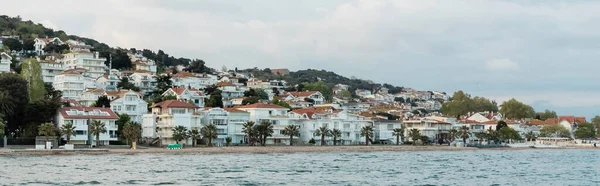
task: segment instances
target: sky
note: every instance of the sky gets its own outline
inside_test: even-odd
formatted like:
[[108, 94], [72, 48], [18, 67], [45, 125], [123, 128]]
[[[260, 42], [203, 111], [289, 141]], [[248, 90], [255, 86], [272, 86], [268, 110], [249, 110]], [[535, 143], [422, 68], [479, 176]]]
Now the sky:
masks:
[[271, 0], [114, 0], [92, 1], [60, 0], [49, 2], [42, 0], [5, 1], [0, 8], [1, 14], [22, 17], [71, 34], [92, 38], [115, 47], [161, 50], [175, 56], [202, 59], [212, 68], [252, 68], [325, 69], [348, 77], [353, 76], [378, 82], [424, 90], [436, 90], [451, 93], [460, 89], [474, 96], [483, 96], [500, 102], [513, 98], [531, 105], [539, 111], [546, 109], [556, 110], [561, 115], [581, 115], [589, 118], [598, 114], [600, 110], [600, 86], [593, 86], [599, 81], [600, 33], [600, 1], [583, 0], [565, 1], [551, 0], [541, 1], [519, 0], [380, 0], [313, 0], [293, 1]]

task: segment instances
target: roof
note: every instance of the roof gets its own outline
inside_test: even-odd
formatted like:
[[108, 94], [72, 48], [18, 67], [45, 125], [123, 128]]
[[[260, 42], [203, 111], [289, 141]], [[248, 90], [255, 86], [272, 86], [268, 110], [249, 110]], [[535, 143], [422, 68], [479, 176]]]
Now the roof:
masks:
[[241, 110], [240, 110], [236, 108], [222, 108], [228, 112], [243, 113], [248, 113], [248, 112]]
[[219, 82], [215, 85], [219, 87], [226, 86], [234, 86], [236, 85], [231, 82], [225, 81], [223, 82]]
[[300, 115], [306, 114], [307, 115], [309, 119], [313, 119], [313, 116], [316, 114], [325, 114], [325, 112], [321, 110], [318, 110], [313, 107], [310, 108], [306, 108], [290, 111]]
[[547, 124], [546, 122], [541, 120], [535, 119], [532, 120], [528, 123], [531, 125], [543, 125]]
[[154, 107], [167, 108], [198, 108], [197, 106], [189, 103], [176, 100], [169, 100], [154, 104], [150, 107], [156, 108]]
[[196, 75], [192, 73], [181, 71], [183, 72], [180, 72], [171, 76], [174, 78], [181, 78], [192, 77], [196, 77]]
[[[108, 96], [113, 96], [118, 97], [113, 100], [115, 100], [120, 97], [123, 97], [126, 93], [130, 92], [133, 90], [129, 90], [125, 89], [127, 90], [123, 90], [112, 92], [108, 92], [108, 90], [105, 94]], [[133, 92], [137, 93], [140, 96], [144, 96], [139, 92], [137, 92], [133, 91]]]
[[169, 88], [178, 95], [182, 95], [183, 93], [186, 89], [187, 88], [177, 87], [172, 87], [174, 88]]
[[288, 92], [288, 94], [290, 94], [296, 97], [307, 97], [318, 92], [319, 91], [307, 91], [303, 92]]
[[558, 123], [558, 119], [556, 118], [548, 118], [550, 119], [546, 119], [545, 122], [547, 124], [557, 124]]
[[[60, 114], [66, 119], [118, 119], [118, 117], [110, 108], [92, 107], [65, 107], [59, 109]], [[75, 114], [70, 112], [71, 111], [76, 111], [74, 110], [79, 111]], [[98, 112], [93, 112], [95, 111], [100, 111]]]
[[68, 69], [70, 70], [66, 70], [60, 73], [59, 75], [81, 75], [81, 72], [78, 72], [82, 69]]
[[256, 108], [279, 109], [288, 109], [286, 108], [278, 105], [272, 104], [257, 103], [253, 104], [247, 105], [235, 107], [236, 108]]
[[562, 121], [564, 120], [572, 124], [576, 122], [580, 123], [584, 123], [586, 122], [586, 118], [584, 117], [567, 116], [566, 116], [559, 116], [559, 120], [557, 121]]

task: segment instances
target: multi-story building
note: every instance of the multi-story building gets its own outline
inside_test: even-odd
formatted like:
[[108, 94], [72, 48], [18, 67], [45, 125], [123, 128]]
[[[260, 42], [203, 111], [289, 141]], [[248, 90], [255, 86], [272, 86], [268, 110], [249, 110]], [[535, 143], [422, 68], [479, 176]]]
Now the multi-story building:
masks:
[[101, 96], [105, 95], [106, 91], [102, 89], [88, 89], [76, 98], [77, 102], [81, 105], [86, 106], [90, 106], [96, 102], [100, 96]]
[[201, 79], [195, 74], [187, 72], [179, 72], [179, 73], [172, 75], [172, 82], [173, 86], [182, 87], [186, 87], [198, 89], [202, 89], [206, 86], [201, 83]]
[[61, 62], [63, 63], [64, 67], [68, 69], [83, 68], [87, 70], [83, 75], [93, 78], [97, 78], [104, 75], [106, 73], [107, 67], [105, 64], [106, 58], [100, 57], [98, 52], [94, 53], [86, 50], [81, 50], [62, 55], [64, 56]]
[[80, 68], [76, 69], [72, 69], [66, 70], [62, 72], [54, 77], [53, 86], [56, 90], [60, 90], [63, 94], [63, 98], [67, 98], [76, 99], [85, 91], [84, 84], [84, 76], [81, 74], [87, 70]]
[[141, 93], [130, 90], [122, 90], [118, 92], [117, 97], [111, 100], [111, 109], [115, 112], [119, 114], [126, 114], [130, 116], [132, 121], [136, 122], [141, 123], [143, 115], [148, 113], [148, 108], [147, 110], [148, 103], [142, 99]]
[[[142, 130], [142, 138], [150, 139], [152, 144], [159, 143], [162, 145], [173, 144], [177, 142], [173, 138], [173, 129], [177, 126], [182, 126], [190, 130], [200, 130], [202, 126], [202, 115], [195, 110], [199, 107], [192, 104], [185, 102], [174, 100], [169, 100], [154, 104], [151, 107], [151, 113], [143, 115]], [[192, 138], [182, 142], [191, 146]]]
[[[322, 93], [318, 91], [307, 91], [303, 92], [288, 92], [287, 94], [292, 96], [285, 99], [288, 99], [293, 98], [293, 100], [298, 101], [305, 101], [309, 99], [314, 101], [314, 105], [320, 105], [324, 103], [324, 98]], [[289, 101], [293, 101], [291, 100], [286, 100]]]
[[283, 134], [283, 131], [286, 126], [290, 125], [291, 118], [288, 116], [287, 112], [289, 109], [282, 107], [278, 105], [258, 103], [254, 104], [237, 107], [237, 109], [251, 113], [249, 121], [254, 121], [257, 125], [264, 121], [272, 122], [273, 126], [273, 135], [267, 138], [266, 144], [289, 144], [289, 136]]
[[[423, 118], [416, 120], [407, 120], [402, 122], [405, 127], [405, 136], [409, 136], [409, 131], [413, 129], [419, 129], [421, 136], [427, 136], [431, 140], [436, 141], [439, 139], [450, 139], [449, 132], [452, 128], [452, 124], [447, 122]], [[407, 137], [408, 141], [412, 141], [411, 137]]]
[[[373, 137], [374, 141], [379, 141], [379, 143], [388, 144], [396, 144], [396, 138], [393, 134], [394, 129], [401, 128], [402, 122], [401, 120], [395, 120], [375, 119], [373, 127], [374, 131], [374, 135]], [[403, 139], [401, 138], [398, 140], [402, 141]]]
[[[75, 127], [75, 135], [70, 138], [72, 144], [85, 144], [96, 145], [95, 136], [89, 132], [89, 126], [92, 122], [97, 121], [104, 123], [107, 132], [101, 133], [99, 137], [101, 145], [108, 145], [110, 141], [117, 141], [118, 139], [116, 134], [117, 128], [115, 123], [118, 117], [110, 108], [86, 107], [63, 107], [65, 108], [60, 108], [55, 120], [59, 128], [64, 125], [70, 123]], [[66, 135], [62, 137], [66, 139]]]
[[168, 95], [175, 96], [178, 100], [188, 102], [193, 102], [196, 106], [200, 107], [204, 107], [204, 99], [208, 97], [202, 94], [202, 92], [198, 90], [193, 88], [189, 89], [184, 87], [172, 87], [163, 93], [162, 96], [166, 96]]
[[203, 112], [203, 122], [202, 122], [204, 126], [211, 124], [217, 125], [217, 131], [218, 135], [217, 139], [213, 140], [213, 143], [220, 144], [226, 143], [226, 137], [231, 137], [233, 144], [242, 144], [247, 142], [246, 135], [243, 131], [243, 127], [244, 123], [248, 122], [250, 118], [250, 113], [234, 108], [206, 108]]
[[[300, 138], [303, 143], [307, 143], [311, 139], [315, 139], [319, 145], [321, 140], [320, 136], [316, 136], [316, 131], [321, 127], [325, 127], [330, 130], [337, 129], [342, 133], [341, 137], [336, 140], [338, 140], [337, 144], [341, 145], [360, 144], [365, 143], [365, 138], [359, 135], [363, 126], [372, 126], [374, 122], [362, 116], [348, 113], [345, 111], [337, 111], [330, 109], [325, 110], [313, 108], [305, 108], [291, 111], [290, 113], [290, 117], [294, 118], [292, 124], [300, 126], [301, 131]], [[325, 144], [333, 144], [333, 138], [329, 136], [325, 138]]]
[[57, 37], [53, 37], [55, 38], [38, 38], [34, 39], [34, 50], [38, 55], [42, 55], [46, 52], [44, 52], [44, 48], [49, 44], [61, 45], [65, 44]]
[[140, 89], [143, 94], [147, 94], [154, 91], [156, 88], [156, 80], [155, 76], [148, 72], [136, 71], [128, 77], [130, 78], [130, 79], [133, 84]]
[[224, 106], [232, 106], [233, 104], [230, 99], [236, 98], [243, 97], [246, 90], [244, 88], [237, 86], [234, 84], [230, 82], [220, 82], [215, 85], [222, 91], [221, 93], [223, 101]]
[[4, 52], [3, 52], [1, 53], [0, 54], [0, 73], [4, 72], [8, 73], [11, 72], [10, 67], [11, 62], [12, 58], [11, 56]]
[[51, 83], [54, 81], [54, 77], [56, 76], [65, 70], [62, 63], [59, 63], [53, 60], [40, 60], [40, 64], [42, 72], [42, 77], [44, 82], [47, 83]]
[[109, 75], [104, 75], [97, 78], [95, 82], [95, 86], [99, 89], [103, 89], [107, 91], [118, 91], [118, 90], [117, 86], [120, 81], [120, 78], [116, 75], [113, 74]]

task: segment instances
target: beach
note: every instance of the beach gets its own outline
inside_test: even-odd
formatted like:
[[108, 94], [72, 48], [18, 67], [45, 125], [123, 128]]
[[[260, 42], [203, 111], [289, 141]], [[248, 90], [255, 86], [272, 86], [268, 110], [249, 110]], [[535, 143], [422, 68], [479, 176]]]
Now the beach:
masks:
[[[412, 146], [408, 145], [394, 146], [388, 146], [265, 146], [267, 147], [257, 146], [213, 147], [191, 147], [171, 150], [164, 148], [154, 148], [124, 149], [86, 149], [66, 150], [60, 149], [44, 150], [22, 149], [0, 149], [0, 155], [16, 155], [20, 154], [27, 155], [48, 155], [71, 154], [153, 154], [157, 153], [176, 154], [191, 154], [195, 153], [202, 154], [216, 154], [245, 153], [256, 153], [260, 154], [269, 153], [293, 153], [314, 152], [318, 153], [323, 152], [384, 152], [388, 151], [392, 152], [397, 151], [453, 151], [476, 150], [524, 150], [533, 148], [512, 148], [508, 147], [496, 148], [485, 148], [463, 147], [441, 146]], [[565, 148], [536, 148], [539, 149], [567, 149]], [[591, 148], [579, 147], [578, 149], [589, 149]]]

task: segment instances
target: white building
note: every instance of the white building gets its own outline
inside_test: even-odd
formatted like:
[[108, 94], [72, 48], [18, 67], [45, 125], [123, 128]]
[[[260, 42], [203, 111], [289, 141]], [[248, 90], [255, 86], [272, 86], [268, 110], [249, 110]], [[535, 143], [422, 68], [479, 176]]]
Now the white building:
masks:
[[120, 78], [116, 75], [113, 74], [109, 75], [105, 75], [101, 76], [96, 79], [95, 84], [96, 88], [101, 89], [108, 91], [118, 91], [118, 90], [117, 86], [120, 81]]
[[213, 143], [220, 144], [226, 144], [225, 138], [230, 136], [232, 140], [232, 144], [239, 144], [248, 143], [245, 137], [246, 135], [243, 131], [243, 127], [244, 123], [248, 122], [250, 118], [250, 113], [234, 108], [208, 108], [203, 111], [203, 125], [205, 126], [211, 124], [217, 125], [217, 131], [218, 135], [217, 139], [213, 140]]
[[4, 72], [8, 73], [11, 72], [10, 67], [11, 62], [12, 58], [11, 56], [4, 52], [3, 52], [1, 53], [0, 54], [0, 73]]
[[449, 132], [452, 128], [452, 124], [447, 122], [440, 121], [422, 118], [417, 120], [409, 120], [403, 121], [403, 125], [406, 127], [405, 132], [405, 136], [407, 136], [407, 141], [413, 141], [408, 136], [410, 129], [419, 129], [421, 136], [427, 136], [431, 140], [436, 141], [441, 138], [444, 139], [449, 139]]
[[131, 90], [121, 90], [116, 98], [111, 100], [111, 109], [115, 112], [119, 114], [126, 114], [130, 116], [132, 121], [142, 123], [142, 119], [143, 115], [148, 113], [148, 103], [142, 99], [142, 94]]
[[64, 67], [68, 69], [83, 68], [87, 70], [83, 75], [88, 76], [94, 79], [104, 75], [106, 73], [107, 67], [105, 64], [106, 58], [101, 58], [98, 52], [93, 53], [85, 50], [80, 50], [82, 51], [77, 51], [66, 54], [63, 55], [63, 59], [60, 61], [63, 63]]
[[76, 99], [85, 91], [84, 84], [84, 78], [82, 74], [86, 69], [71, 69], [62, 72], [54, 77], [53, 86], [56, 90], [60, 90], [63, 94], [63, 98], [67, 98]]
[[[287, 95], [289, 95], [293, 96], [294, 100], [292, 101], [306, 101], [307, 98], [310, 99], [314, 100], [314, 105], [319, 105], [324, 104], [324, 97], [322, 93], [318, 91], [306, 91], [304, 92], [288, 92]], [[290, 101], [292, 100], [288, 100], [286, 101]], [[288, 98], [285, 99], [289, 99], [289, 96]]]
[[130, 80], [136, 87], [140, 88], [140, 89], [143, 94], [147, 94], [156, 90], [156, 80], [155, 76], [150, 73], [146, 72], [143, 72], [137, 71], [135, 72], [129, 76]]
[[180, 87], [172, 87], [174, 88], [170, 88], [162, 94], [162, 96], [166, 96], [170, 95], [171, 96], [175, 96], [178, 100], [186, 102], [193, 102], [196, 106], [200, 107], [204, 107], [204, 99], [208, 96], [204, 96], [202, 92], [198, 90], [193, 88], [191, 89]]
[[[386, 120], [380, 119], [375, 121], [374, 122], [374, 127], [373, 125], [374, 133], [374, 141], [379, 141], [379, 143], [390, 144], [396, 144], [396, 136], [393, 135], [393, 131], [397, 128], [401, 128], [402, 122], [403, 121], [397, 120]], [[403, 140], [400, 136], [400, 144]]]
[[[300, 126], [301, 131], [300, 138], [303, 143], [307, 143], [311, 139], [315, 139], [316, 144], [321, 144], [321, 137], [315, 135], [317, 129], [321, 127], [327, 127], [329, 130], [338, 129], [342, 134], [337, 143], [339, 145], [364, 144], [365, 140], [365, 137], [360, 136], [360, 132], [363, 126], [373, 125], [372, 121], [362, 116], [348, 113], [345, 111], [323, 110], [312, 108], [307, 108], [303, 109], [292, 110], [289, 115], [293, 120], [292, 124]], [[325, 139], [326, 144], [333, 145], [333, 138], [328, 136]]]
[[62, 63], [59, 63], [52, 60], [42, 60], [39, 62], [41, 67], [43, 80], [46, 83], [53, 83], [54, 79], [54, 77], [58, 75], [64, 71], [65, 70]]
[[272, 123], [274, 132], [272, 136], [267, 138], [266, 144], [289, 144], [289, 136], [283, 135], [283, 131], [286, 126], [290, 125], [291, 118], [288, 116], [287, 112], [289, 109], [282, 107], [278, 105], [258, 103], [254, 104], [237, 107], [237, 109], [251, 113], [249, 121], [252, 121], [259, 125], [263, 121], [268, 121]]
[[[72, 123], [75, 128], [75, 136], [71, 136], [71, 144], [85, 144], [96, 145], [95, 141], [96, 137], [88, 131], [90, 122], [99, 121], [104, 123], [107, 132], [99, 134], [100, 144], [104, 145], [108, 145], [110, 141], [117, 141], [118, 139], [116, 134], [117, 128], [115, 123], [118, 118], [114, 112], [108, 108], [86, 107], [66, 107], [64, 108], [60, 108], [56, 117], [57, 126], [60, 127], [68, 123]], [[62, 137], [66, 139], [66, 135]]]
[[[162, 145], [173, 144], [177, 143], [172, 139], [173, 133], [173, 129], [177, 126], [182, 126], [190, 130], [200, 130], [202, 126], [202, 115], [196, 112], [197, 106], [189, 103], [175, 100], [170, 100], [159, 103], [157, 103], [151, 106], [152, 113], [143, 115], [142, 130], [142, 137], [151, 140], [153, 144], [158, 142]], [[184, 143], [190, 145], [192, 144], [192, 139], [188, 139], [187, 141], [181, 141]]]
[[64, 43], [57, 37], [53, 37], [55, 38], [38, 38], [34, 39], [34, 50], [38, 55], [42, 55], [45, 53], [43, 49], [49, 44], [52, 43], [56, 45], [63, 45]]
[[101, 89], [88, 89], [80, 95], [78, 97], [76, 100], [80, 105], [86, 106], [90, 106], [96, 102], [100, 96], [104, 96], [106, 92], [105, 90]]
[[216, 76], [206, 75], [197, 75], [192, 73], [186, 72], [180, 72], [178, 73], [173, 75], [172, 78], [172, 82], [173, 86], [182, 87], [186, 87], [198, 89], [203, 89], [208, 86], [211, 85], [216, 84], [218, 80]]
[[221, 92], [222, 97], [224, 106], [232, 106], [233, 104], [230, 100], [234, 98], [239, 98], [244, 96], [244, 92], [247, 90], [242, 87], [237, 86], [234, 84], [230, 82], [220, 82], [216, 84], [216, 85]]

